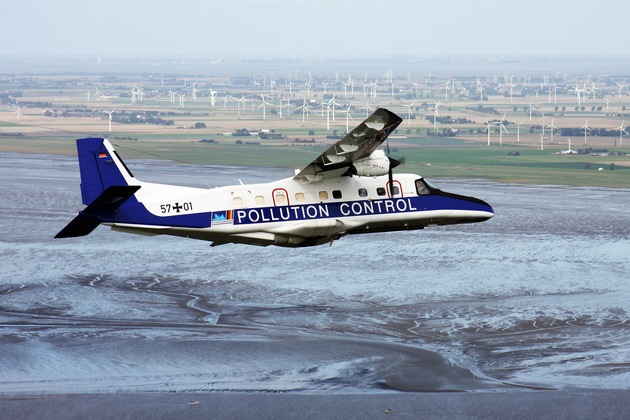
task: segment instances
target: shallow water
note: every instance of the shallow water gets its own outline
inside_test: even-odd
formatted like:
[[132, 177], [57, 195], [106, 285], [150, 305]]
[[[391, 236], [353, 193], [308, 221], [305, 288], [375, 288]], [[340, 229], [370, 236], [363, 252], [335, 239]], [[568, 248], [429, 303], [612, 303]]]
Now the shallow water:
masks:
[[[508, 389], [521, 387], [630, 389], [630, 210], [627, 190], [615, 189], [507, 185], [475, 180], [431, 180], [444, 190], [482, 198], [494, 206], [497, 215], [486, 223], [425, 229], [421, 231], [350, 236], [325, 246], [297, 249], [227, 245], [211, 248], [204, 242], [179, 238], [126, 235], [101, 226], [88, 237], [58, 240], [52, 238], [81, 208], [77, 161], [70, 158], [12, 154], [0, 154], [0, 209], [2, 216], [0, 295], [0, 393], [263, 390], [270, 391], [348, 392]], [[272, 168], [236, 168], [171, 165], [156, 161], [127, 162], [138, 179], [198, 186], [268, 181], [292, 174]]]

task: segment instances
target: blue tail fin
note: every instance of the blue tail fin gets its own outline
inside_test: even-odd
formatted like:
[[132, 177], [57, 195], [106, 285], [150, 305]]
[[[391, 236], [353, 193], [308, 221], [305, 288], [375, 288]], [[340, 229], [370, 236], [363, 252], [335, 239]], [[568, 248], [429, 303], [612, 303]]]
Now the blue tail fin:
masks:
[[127, 186], [134, 178], [129, 170], [118, 155], [109, 141], [102, 138], [85, 138], [77, 140], [78, 159], [80, 168], [82, 201], [84, 205], [89, 205], [101, 195], [104, 191], [113, 186]]

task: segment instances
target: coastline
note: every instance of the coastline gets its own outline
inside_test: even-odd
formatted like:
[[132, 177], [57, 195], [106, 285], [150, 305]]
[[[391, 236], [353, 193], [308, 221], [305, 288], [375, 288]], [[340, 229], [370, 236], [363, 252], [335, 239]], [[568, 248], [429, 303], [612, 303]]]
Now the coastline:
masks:
[[243, 418], [271, 419], [360, 418], [436, 418], [453, 419], [476, 418], [507, 418], [606, 419], [629, 418], [630, 407], [627, 403], [630, 394], [628, 390], [603, 391], [597, 390], [561, 390], [557, 391], [530, 391], [443, 393], [346, 394], [240, 393], [235, 392], [210, 394], [188, 393], [89, 394], [85, 395], [17, 396], [0, 396], [0, 407], [5, 415], [17, 418], [57, 419], [62, 412], [64, 418], [148, 418], [155, 419], [204, 418], [222, 419]]

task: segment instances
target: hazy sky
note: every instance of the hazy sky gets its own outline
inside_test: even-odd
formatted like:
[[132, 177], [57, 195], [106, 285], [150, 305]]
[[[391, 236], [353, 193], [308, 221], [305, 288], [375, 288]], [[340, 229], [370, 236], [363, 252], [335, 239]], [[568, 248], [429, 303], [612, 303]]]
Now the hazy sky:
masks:
[[362, 0], [15, 0], [2, 2], [2, 16], [0, 54], [20, 54], [173, 55], [348, 55], [409, 54], [413, 55], [458, 54], [628, 54], [630, 50], [630, 2], [623, 0], [384, 0], [379, 2]]

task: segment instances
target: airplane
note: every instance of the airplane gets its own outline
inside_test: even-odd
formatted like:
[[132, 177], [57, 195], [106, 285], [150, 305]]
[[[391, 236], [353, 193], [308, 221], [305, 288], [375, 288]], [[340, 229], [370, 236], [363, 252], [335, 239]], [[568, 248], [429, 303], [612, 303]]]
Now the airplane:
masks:
[[234, 185], [211, 188], [197, 188], [145, 182], [136, 179], [108, 140], [103, 138], [77, 139], [82, 201], [87, 206], [54, 238], [67, 238], [88, 235], [100, 224], [108, 226], [115, 231], [146, 235], [171, 235], [208, 241], [214, 246], [232, 243], [266, 246], [301, 247], [330, 243], [346, 235], [421, 229], [425, 227], [487, 221], [494, 216], [493, 208], [482, 200], [440, 190], [417, 174], [394, 174], [392, 170], [401, 163], [379, 147], [403, 120], [387, 109], [379, 108], [359, 125], [301, 170], [296, 170], [294, 176], [268, 183]]

